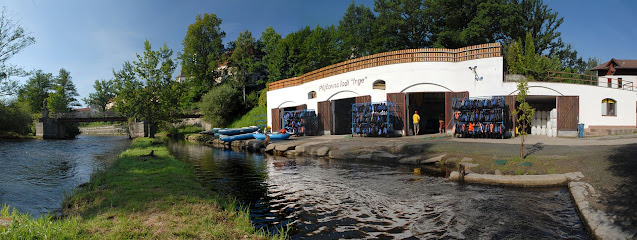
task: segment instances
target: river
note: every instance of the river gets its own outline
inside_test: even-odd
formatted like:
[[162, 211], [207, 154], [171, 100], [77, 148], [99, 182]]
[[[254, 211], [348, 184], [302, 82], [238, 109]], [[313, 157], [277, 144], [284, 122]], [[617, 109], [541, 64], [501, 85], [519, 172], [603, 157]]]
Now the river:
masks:
[[309, 158], [298, 158], [292, 159], [259, 154], [216, 149], [200, 145], [172, 142], [169, 146], [171, 153], [182, 160], [193, 164], [200, 179], [207, 187], [234, 197], [243, 204], [250, 207], [250, 216], [255, 226], [273, 231], [285, 224], [290, 224], [292, 239], [378, 238], [383, 239], [557, 239], [589, 239], [587, 231], [579, 218], [566, 188], [522, 189], [475, 185], [464, 185], [447, 181], [441, 169], [423, 169], [421, 174], [414, 174], [414, 166], [393, 164], [368, 163]]
[[28, 213], [36, 217], [46, 214], [55, 215], [60, 208], [65, 194], [69, 195], [78, 186], [89, 181], [92, 173], [107, 166], [124, 150], [131, 144], [127, 136], [110, 136], [78, 135], [76, 139], [70, 140], [0, 140], [0, 204], [9, 205], [24, 213]]

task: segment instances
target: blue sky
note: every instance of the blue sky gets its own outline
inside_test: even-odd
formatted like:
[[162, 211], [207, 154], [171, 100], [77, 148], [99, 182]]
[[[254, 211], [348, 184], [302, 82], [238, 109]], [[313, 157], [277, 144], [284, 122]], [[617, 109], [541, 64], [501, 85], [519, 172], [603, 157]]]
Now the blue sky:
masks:
[[[269, 25], [284, 36], [305, 26], [338, 24], [351, 0], [339, 0], [306, 1], [302, 0], [263, 0], [163, 1], [140, 0], [130, 1], [112, 0], [108, 1], [70, 0], [59, 1], [47, 0], [0, 0], [0, 4], [7, 7], [10, 16], [35, 37], [37, 41], [8, 61], [29, 70], [38, 68], [56, 75], [61, 67], [69, 70], [82, 98], [94, 91], [92, 85], [95, 79], [112, 79], [112, 69], [119, 69], [124, 61], [134, 59], [136, 53], [142, 53], [144, 40], [148, 39], [156, 50], [165, 42], [176, 53], [182, 50], [181, 43], [189, 24], [193, 23], [197, 14], [214, 13], [223, 20], [222, 28], [227, 34], [225, 42], [236, 39], [239, 33], [247, 28], [257, 38]], [[565, 19], [560, 29], [565, 41], [572, 44], [583, 58], [594, 57], [607, 61], [612, 57], [620, 59], [637, 59], [637, 0], [607, 0], [602, 2], [589, 0], [563, 0], [545, 1]], [[363, 3], [373, 9], [373, 0], [356, 0], [356, 4]]]

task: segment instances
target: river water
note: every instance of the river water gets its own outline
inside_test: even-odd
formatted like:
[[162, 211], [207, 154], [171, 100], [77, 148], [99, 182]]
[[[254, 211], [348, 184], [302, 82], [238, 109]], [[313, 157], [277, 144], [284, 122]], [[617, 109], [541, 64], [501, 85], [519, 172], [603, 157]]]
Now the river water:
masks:
[[406, 165], [369, 163], [308, 158], [291, 159], [258, 154], [216, 149], [205, 146], [174, 142], [168, 145], [173, 155], [194, 165], [199, 178], [208, 187], [234, 197], [243, 204], [249, 206], [251, 218], [255, 226], [276, 232], [277, 227], [288, 224], [292, 227], [290, 232], [292, 239], [334, 239], [338, 238], [409, 239], [589, 239], [588, 234], [577, 214], [567, 189], [563, 188], [537, 189], [526, 189], [471, 185], [463, 185], [447, 181], [441, 169], [423, 169], [421, 174], [414, 174], [414, 167]]
[[127, 136], [107, 136], [80, 135], [74, 140], [6, 140], [0, 141], [0, 204], [9, 205], [24, 213], [29, 213], [33, 216], [40, 216], [44, 214], [50, 214], [55, 215], [60, 208], [65, 194], [71, 194], [74, 189], [81, 184], [88, 182], [92, 173], [107, 166], [124, 150], [131, 144]]

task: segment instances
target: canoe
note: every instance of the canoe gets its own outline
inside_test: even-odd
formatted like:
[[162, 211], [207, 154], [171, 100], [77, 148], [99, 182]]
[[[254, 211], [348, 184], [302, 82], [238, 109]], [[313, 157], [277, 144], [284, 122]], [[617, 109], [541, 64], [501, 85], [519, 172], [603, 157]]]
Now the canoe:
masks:
[[205, 131], [198, 132], [201, 134], [207, 134], [212, 135], [216, 133], [220, 130], [222, 130], [222, 128], [213, 128], [213, 129]]
[[228, 136], [234, 135], [246, 133], [251, 133], [256, 131], [260, 129], [259, 128], [255, 126], [251, 126], [253, 127], [236, 128], [226, 129], [221, 129], [216, 132], [225, 135], [230, 135]]
[[237, 140], [243, 140], [250, 139], [254, 138], [252, 133], [247, 133], [243, 134], [229, 136], [226, 136], [220, 137], [220, 141], [221, 140], [225, 142], [231, 142]]
[[[270, 140], [283, 140], [287, 139], [292, 135], [288, 133], [284, 133], [286, 134], [267, 134], [270, 136]], [[254, 133], [253, 135], [255, 139], [262, 141], [264, 141], [266, 137], [266, 135], [261, 133]]]

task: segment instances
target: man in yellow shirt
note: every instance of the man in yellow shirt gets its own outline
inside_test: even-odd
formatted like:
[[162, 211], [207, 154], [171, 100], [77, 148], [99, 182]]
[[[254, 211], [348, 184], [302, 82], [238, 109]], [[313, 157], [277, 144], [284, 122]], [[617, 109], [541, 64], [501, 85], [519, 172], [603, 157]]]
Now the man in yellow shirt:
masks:
[[419, 116], [417, 111], [415, 111], [415, 114], [414, 112], [412, 119], [413, 117], [414, 131], [415, 135], [418, 135], [419, 133], [419, 126], [420, 116]]

